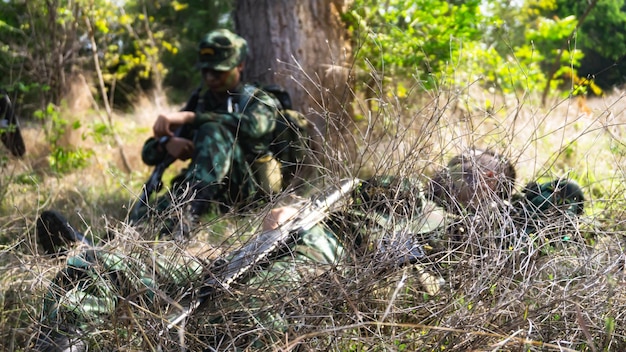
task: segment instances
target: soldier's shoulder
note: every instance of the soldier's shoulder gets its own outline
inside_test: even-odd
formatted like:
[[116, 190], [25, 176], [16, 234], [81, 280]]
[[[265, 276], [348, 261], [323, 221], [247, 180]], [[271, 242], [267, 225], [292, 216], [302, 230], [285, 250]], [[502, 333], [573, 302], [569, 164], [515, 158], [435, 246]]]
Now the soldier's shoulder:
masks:
[[263, 104], [274, 108], [278, 108], [279, 106], [278, 102], [275, 97], [257, 85], [248, 83], [243, 85], [241, 92], [242, 100], [245, 105], [252, 104]]

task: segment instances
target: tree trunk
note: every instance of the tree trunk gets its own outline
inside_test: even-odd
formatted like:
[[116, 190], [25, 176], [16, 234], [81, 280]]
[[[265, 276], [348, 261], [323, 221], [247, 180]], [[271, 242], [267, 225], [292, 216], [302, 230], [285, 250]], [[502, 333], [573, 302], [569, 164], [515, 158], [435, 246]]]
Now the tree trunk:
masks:
[[351, 121], [351, 103], [353, 98], [350, 87], [350, 75], [351, 51], [347, 29], [339, 17], [351, 0], [237, 0], [234, 17], [237, 32], [248, 40], [250, 52], [244, 73], [245, 80], [253, 82], [281, 84], [291, 95], [294, 107], [303, 113], [316, 127], [322, 139], [336, 134], [336, 126], [345, 126], [344, 121]]

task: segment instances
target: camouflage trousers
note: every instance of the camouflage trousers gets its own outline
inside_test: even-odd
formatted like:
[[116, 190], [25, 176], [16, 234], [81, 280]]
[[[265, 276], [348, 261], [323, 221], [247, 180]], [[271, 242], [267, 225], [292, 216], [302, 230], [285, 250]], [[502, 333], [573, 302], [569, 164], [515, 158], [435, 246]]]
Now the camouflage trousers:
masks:
[[44, 300], [42, 321], [53, 326], [71, 326], [88, 330], [90, 325], [102, 324], [103, 320], [113, 315], [118, 307], [121, 300], [130, 298], [140, 306], [152, 306], [160, 299], [175, 299], [180, 295], [202, 276], [204, 263], [194, 256], [186, 255], [184, 251], [169, 242], [156, 243], [152, 246], [140, 245], [125, 245], [126, 253], [114, 248], [103, 248], [85, 251], [75, 256], [68, 258], [66, 268], [58, 273], [49, 288]]
[[[175, 245], [174, 241], [146, 244], [126, 244], [123, 249], [108, 245], [68, 258], [66, 268], [57, 274], [45, 297], [41, 321], [42, 325], [59, 328], [70, 327], [72, 331], [111, 331], [127, 325], [124, 320], [148, 326], [155, 325], [165, 326], [169, 320], [181, 313], [176, 307], [185, 307], [205, 275], [208, 264]], [[298, 244], [280, 256], [273, 259], [270, 265], [254, 269], [248, 279], [233, 286], [231, 290], [220, 294], [190, 318], [188, 325], [194, 326], [194, 340], [202, 341], [202, 345], [222, 349], [226, 343], [230, 346], [252, 346], [279, 341], [281, 335], [290, 325], [285, 300], [304, 280], [327, 270], [337, 263], [343, 252], [343, 248], [335, 236], [319, 225], [302, 235]], [[106, 341], [91, 341], [101, 348], [109, 348]]]

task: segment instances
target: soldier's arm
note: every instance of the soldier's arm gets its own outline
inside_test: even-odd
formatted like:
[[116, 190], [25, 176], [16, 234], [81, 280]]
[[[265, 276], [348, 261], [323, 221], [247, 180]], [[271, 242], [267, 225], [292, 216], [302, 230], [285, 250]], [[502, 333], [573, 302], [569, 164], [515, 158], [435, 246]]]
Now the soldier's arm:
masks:
[[263, 222], [262, 229], [264, 231], [276, 229], [287, 221], [296, 216], [298, 212], [297, 208], [293, 206], [285, 206], [283, 207], [275, 208], [271, 210], [269, 214], [265, 217]]

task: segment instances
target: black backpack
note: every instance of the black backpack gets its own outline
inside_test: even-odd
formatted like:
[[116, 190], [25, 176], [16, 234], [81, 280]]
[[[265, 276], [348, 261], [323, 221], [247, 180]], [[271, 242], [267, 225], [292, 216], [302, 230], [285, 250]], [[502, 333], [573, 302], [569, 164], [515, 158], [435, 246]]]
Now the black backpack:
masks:
[[311, 152], [310, 124], [304, 115], [293, 109], [291, 98], [289, 94], [283, 87], [274, 84], [261, 87], [262, 90], [272, 95], [281, 105], [279, 117], [277, 121], [270, 150], [276, 158], [280, 161], [282, 177], [283, 189], [286, 189], [299, 176], [303, 175], [306, 169], [306, 161]]

